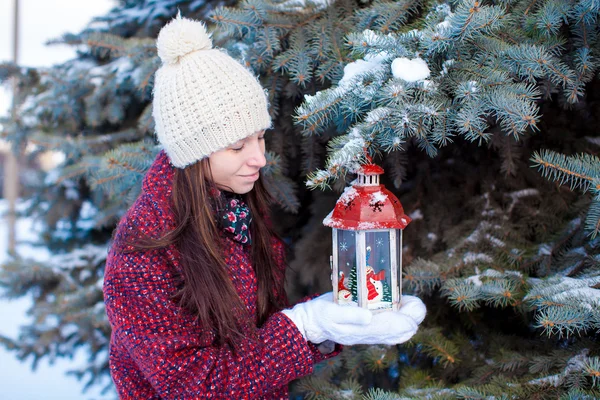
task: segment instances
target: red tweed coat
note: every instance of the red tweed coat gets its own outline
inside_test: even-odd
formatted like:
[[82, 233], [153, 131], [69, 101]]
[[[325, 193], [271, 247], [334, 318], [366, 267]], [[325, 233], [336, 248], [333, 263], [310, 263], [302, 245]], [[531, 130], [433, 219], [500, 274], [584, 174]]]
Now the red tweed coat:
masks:
[[[133, 232], [140, 231], [151, 236], [162, 230], [172, 228], [174, 221], [169, 207], [173, 169], [165, 153], [161, 151], [144, 179], [142, 193], [119, 223], [107, 261], [104, 282], [104, 299], [108, 316], [112, 329], [109, 357], [111, 375], [121, 399], [197, 399], [201, 398], [242, 399], [286, 399], [288, 395], [287, 384], [295, 379], [312, 373], [314, 364], [334, 354], [323, 356], [313, 344], [307, 343], [295, 325], [281, 312], [274, 313], [257, 332], [257, 337], [241, 342], [240, 351], [234, 354], [227, 346], [216, 346], [211, 328], [197, 321], [172, 300], [176, 287], [175, 276], [180, 269], [177, 250], [173, 247], [148, 251], [123, 252], [124, 242]], [[224, 237], [227, 244], [225, 257], [234, 286], [247, 308], [249, 319], [256, 320], [257, 285], [247, 249], [240, 243]], [[284, 264], [282, 246], [274, 241], [282, 268]]]

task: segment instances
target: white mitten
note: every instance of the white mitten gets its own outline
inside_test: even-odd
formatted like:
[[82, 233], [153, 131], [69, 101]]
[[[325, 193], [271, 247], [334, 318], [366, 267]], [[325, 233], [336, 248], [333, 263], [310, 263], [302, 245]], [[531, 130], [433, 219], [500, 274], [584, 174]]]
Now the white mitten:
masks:
[[418, 325], [423, 319], [425, 315], [425, 307], [421, 300], [413, 296], [403, 296], [400, 311], [389, 311], [373, 314], [369, 311], [358, 307], [334, 304], [332, 298], [332, 292], [307, 302], [298, 304], [291, 309], [281, 311], [292, 320], [306, 339], [314, 343], [320, 343], [326, 340], [330, 340], [345, 345], [368, 344], [399, 344], [408, 340], [418, 331]]
[[360, 334], [355, 337], [356, 341], [348, 344], [383, 344], [390, 345], [399, 344], [407, 341], [418, 331], [418, 325], [412, 317], [404, 314], [400, 311], [385, 311], [373, 315], [372, 321]]
[[295, 324], [306, 340], [317, 344], [330, 340], [342, 344], [348, 341], [347, 336], [352, 336], [354, 332], [369, 325], [373, 317], [372, 313], [368, 310], [355, 307], [345, 307], [334, 303], [332, 291], [319, 297], [296, 305], [291, 309], [282, 310], [281, 312], [287, 316]]
[[400, 312], [413, 318], [418, 325], [424, 320], [426, 313], [426, 308], [424, 303], [417, 297], [409, 295], [402, 295], [399, 312]]
[[407, 295], [403, 295], [401, 301], [399, 311], [386, 311], [375, 314], [368, 328], [376, 338], [371, 342], [361, 342], [364, 344], [385, 344], [389, 345], [398, 344], [408, 341], [417, 332], [419, 324], [424, 320], [426, 313], [426, 308], [424, 304], [418, 297]]

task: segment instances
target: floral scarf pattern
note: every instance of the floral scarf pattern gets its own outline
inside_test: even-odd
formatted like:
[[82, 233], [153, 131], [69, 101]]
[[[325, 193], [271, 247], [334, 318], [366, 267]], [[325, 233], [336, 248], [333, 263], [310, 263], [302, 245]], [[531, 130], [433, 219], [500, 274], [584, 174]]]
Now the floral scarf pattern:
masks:
[[232, 239], [244, 244], [251, 244], [250, 230], [249, 230], [252, 217], [249, 208], [245, 202], [235, 194], [222, 191], [221, 203], [217, 213], [218, 217], [218, 222], [220, 226]]

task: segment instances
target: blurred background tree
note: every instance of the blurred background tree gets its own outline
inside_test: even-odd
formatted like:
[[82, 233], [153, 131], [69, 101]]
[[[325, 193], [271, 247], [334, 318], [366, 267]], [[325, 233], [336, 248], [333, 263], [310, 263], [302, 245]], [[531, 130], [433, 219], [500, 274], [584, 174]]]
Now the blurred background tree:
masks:
[[23, 100], [17, 121], [9, 122], [7, 136], [18, 148], [29, 143], [29, 158], [49, 150], [61, 152], [65, 160], [30, 186], [29, 213], [43, 218], [45, 229], [41, 244], [55, 255], [46, 263], [30, 263], [24, 254], [3, 266], [1, 281], [10, 296], [33, 296], [35, 323], [24, 328], [18, 341], [2, 340], [21, 357], [63, 357], [83, 347], [90, 354], [89, 365], [76, 372], [92, 386], [108, 374], [107, 346], [110, 329], [104, 313], [101, 286], [106, 250], [114, 224], [139, 193], [141, 179], [157, 152], [150, 109], [153, 73], [158, 66], [154, 39], [160, 27], [180, 10], [184, 16], [210, 22], [214, 41], [259, 74], [269, 93], [274, 129], [268, 136], [267, 184], [279, 203], [274, 221], [291, 248], [288, 284], [291, 299], [331, 289], [329, 277], [330, 231], [321, 224], [367, 151], [385, 169], [384, 182], [400, 199], [413, 221], [404, 231], [404, 292], [420, 295], [428, 305], [428, 315], [416, 337], [408, 345], [347, 348], [341, 356], [318, 367], [315, 376], [293, 383], [293, 396], [330, 399], [449, 398], [596, 398], [600, 367], [597, 339], [600, 273], [598, 234], [600, 227], [598, 140], [600, 105], [598, 20], [600, 3], [594, 0], [558, 1], [372, 1], [248, 0], [238, 3], [146, 0], [122, 2], [107, 15], [96, 18], [84, 32], [61, 39], [80, 48], [78, 58], [47, 70], [1, 65], [0, 79], [18, 76]]

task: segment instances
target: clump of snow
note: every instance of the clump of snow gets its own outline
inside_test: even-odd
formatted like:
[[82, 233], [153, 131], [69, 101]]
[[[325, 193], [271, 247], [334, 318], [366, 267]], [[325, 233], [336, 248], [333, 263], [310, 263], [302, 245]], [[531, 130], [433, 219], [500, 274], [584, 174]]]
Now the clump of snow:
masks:
[[65, 180], [63, 181], [63, 185], [65, 188], [65, 197], [70, 200], [78, 200], [80, 195], [79, 191], [78, 191], [75, 183], [71, 180]]
[[444, 21], [438, 24], [437, 27], [441, 29], [445, 29], [450, 28], [451, 25], [450, 22], [451, 21], [445, 20]]
[[55, 184], [61, 176], [61, 170], [57, 168], [57, 169], [50, 170], [46, 175], [44, 180], [44, 184], [48, 186]]
[[349, 170], [354, 171], [358, 170], [361, 166], [360, 161], [365, 145], [364, 138], [361, 136], [360, 131], [356, 126], [350, 130], [347, 136], [347, 141], [342, 148], [334, 152], [330, 157], [328, 164], [331, 165], [346, 165]]
[[436, 241], [438, 237], [435, 233], [431, 232], [427, 234], [427, 238], [431, 241], [434, 242]]
[[450, 18], [454, 15], [451, 10], [449, 5], [445, 3], [444, 4], [438, 5], [435, 10], [435, 14], [436, 12], [440, 17], [445, 15], [445, 16], [444, 20], [436, 25], [436, 28], [439, 30], [449, 29], [451, 26]]
[[437, 87], [436, 83], [430, 80], [423, 80], [422, 84], [423, 86], [423, 90], [430, 91], [434, 91], [438, 88]]
[[364, 121], [370, 124], [374, 124], [383, 121], [391, 115], [393, 111], [391, 108], [385, 107], [380, 107], [371, 111], [367, 114]]
[[483, 285], [483, 284], [480, 278], [480, 275], [475, 275], [466, 279], [466, 281], [473, 284], [478, 287]]
[[424, 218], [422, 213], [420, 209], [418, 209], [414, 211], [408, 216], [414, 221]]
[[373, 205], [377, 203], [383, 203], [387, 200], [388, 196], [384, 193], [380, 191], [376, 191], [378, 192], [372, 193], [369, 197], [369, 205]]
[[551, 245], [547, 244], [541, 244], [538, 250], [538, 255], [543, 255], [550, 256], [552, 252], [552, 248]]
[[424, 80], [430, 76], [430, 71], [426, 62], [422, 59], [418, 57], [411, 60], [402, 56], [401, 58], [397, 58], [392, 62], [391, 67], [394, 78], [403, 80], [409, 82], [415, 82], [419, 80]]
[[492, 209], [482, 210], [481, 215], [482, 217], [486, 217], [488, 218], [492, 217], [496, 215], [496, 210]]
[[[487, 269], [482, 273], [480, 273], [479, 268], [475, 267], [475, 272], [476, 274], [467, 278], [466, 281], [472, 283], [476, 286], [482, 286], [483, 284], [481, 278], [489, 278], [502, 279], [511, 276], [522, 277], [521, 273], [517, 271], [506, 271], [503, 273], [499, 271], [491, 269]], [[498, 288], [487, 287], [486, 290], [489, 292], [493, 291], [497, 293]]]
[[506, 246], [505, 242], [495, 237], [488, 234], [485, 235], [485, 236], [491, 243], [497, 247], [504, 247]]
[[362, 230], [378, 229], [379, 227], [377, 223], [371, 222], [360, 222], [357, 227], [357, 229]]
[[[366, 30], [363, 30], [362, 34], [367, 43], [369, 43], [373, 42], [378, 39], [379, 35], [375, 32], [374, 31], [369, 29], [364, 29]], [[388, 35], [389, 38], [392, 35]]]
[[453, 14], [451, 10], [450, 5], [447, 3], [443, 3], [441, 4], [440, 4], [435, 7], [435, 12], [436, 12], [440, 14], [445, 14], [448, 16], [452, 16]]
[[330, 226], [332, 223], [332, 218], [333, 210], [322, 220], [323, 225]]
[[347, 390], [341, 390], [337, 391], [337, 395], [345, 399], [354, 399], [355, 397], [355, 395], [353, 391], [349, 389], [345, 389]]
[[556, 387], [562, 384], [566, 377], [574, 373], [584, 370], [589, 353], [589, 349], [585, 348], [578, 354], [572, 357], [567, 363], [566, 367], [564, 370], [557, 374], [529, 381], [530, 384], [541, 385], [545, 385], [550, 384]]
[[471, 93], [473, 94], [479, 92], [479, 90], [478, 83], [475, 81], [468, 81], [466, 85], [466, 89]]
[[327, 181], [330, 177], [330, 175], [328, 171], [317, 171], [312, 179], [308, 179], [305, 184], [308, 187], [316, 186], [318, 181], [319, 182], [323, 182]]
[[87, 267], [91, 264], [96, 265], [102, 262], [106, 259], [108, 250], [107, 245], [99, 245], [87, 244], [80, 248], [69, 253], [53, 255], [49, 260], [49, 264], [61, 269], [66, 270], [78, 268], [83, 268]]
[[455, 62], [455, 60], [454, 59], [450, 59], [445, 61], [444, 61], [442, 65], [442, 70], [440, 74], [443, 75], [447, 74], [449, 72], [449, 68], [453, 66]]
[[553, 277], [537, 284], [524, 299], [528, 300], [538, 298], [543, 298], [559, 302], [576, 303], [581, 306], [588, 308], [590, 304], [597, 305], [600, 297], [600, 290], [592, 288], [600, 283], [600, 276], [574, 278], [568, 277]]
[[82, 204], [80, 211], [80, 217], [76, 223], [77, 228], [83, 230], [90, 230], [96, 228], [96, 222], [95, 218], [99, 212], [97, 208], [90, 202], [86, 200]]
[[108, 31], [110, 28], [110, 24], [106, 21], [96, 20], [94, 20], [88, 24], [87, 29], [93, 31]]
[[120, 57], [104, 65], [96, 66], [89, 70], [90, 82], [97, 86], [101, 86], [108, 75], [115, 74], [117, 82], [122, 82], [132, 76], [132, 71], [134, 67], [133, 63], [129, 57]]
[[516, 191], [509, 193], [509, 196], [513, 199], [520, 199], [520, 198], [536, 196], [540, 195], [539, 191], [538, 190], [533, 188], [528, 188], [530, 189], [524, 189]]
[[74, 80], [83, 75], [88, 75], [89, 77], [89, 72], [98, 66], [95, 62], [90, 59], [75, 59], [66, 63], [67, 75], [64, 80]]
[[382, 67], [383, 62], [388, 55], [386, 52], [382, 52], [376, 55], [367, 55], [364, 59], [360, 59], [348, 64], [344, 68], [344, 74], [338, 83], [338, 86], [344, 88], [349, 88], [355, 80], [355, 78], [360, 75], [377, 69]]
[[311, 103], [316, 96], [307, 94], [305, 94], [304, 97], [304, 102], [307, 103]]
[[472, 252], [467, 252], [464, 256], [462, 261], [466, 264], [477, 262], [492, 263], [493, 261], [492, 257], [486, 254], [482, 253], [477, 254]]
[[60, 328], [60, 332], [63, 338], [64, 337], [68, 337], [72, 335], [76, 335], [79, 331], [78, 327], [77, 325], [73, 323], [68, 323], [70, 324], [66, 324], [61, 327]]
[[19, 107], [20, 119], [23, 124], [29, 127], [34, 127], [39, 125], [39, 121], [38, 117], [44, 109], [38, 105], [40, 101], [43, 96], [36, 96], [28, 95]]
[[577, 304], [586, 308], [590, 310], [596, 309], [599, 304], [600, 306], [600, 290], [588, 287], [583, 288], [578, 288], [564, 291], [550, 297], [551, 300], [561, 303], [573, 301], [573, 300], [577, 299]]
[[348, 205], [353, 199], [357, 197], [358, 193], [354, 187], [350, 186], [345, 188], [344, 191], [340, 197], [339, 196], [338, 202], [340, 202], [345, 205]]
[[523, 275], [520, 271], [506, 270], [505, 273], [505, 275], [510, 275], [521, 278], [523, 277]]
[[279, 2], [274, 2], [272, 3], [275, 9], [282, 11], [293, 12], [305, 12], [312, 8], [312, 11], [319, 11], [323, 10], [327, 8], [334, 3], [334, 0], [311, 0], [310, 2], [306, 0], [286, 0]]

